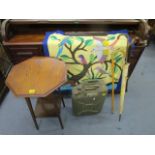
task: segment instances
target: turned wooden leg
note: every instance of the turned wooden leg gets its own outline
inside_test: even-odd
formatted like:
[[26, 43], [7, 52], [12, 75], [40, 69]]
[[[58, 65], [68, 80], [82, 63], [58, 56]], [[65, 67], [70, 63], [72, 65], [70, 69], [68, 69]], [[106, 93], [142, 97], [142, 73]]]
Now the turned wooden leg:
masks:
[[25, 98], [26, 102], [32, 117], [34, 123], [37, 130], [39, 129], [36, 119], [35, 114], [33, 110], [33, 109], [30, 98]]
[[58, 115], [59, 122], [62, 129], [64, 129], [63, 123], [62, 122], [61, 117], [62, 116]]

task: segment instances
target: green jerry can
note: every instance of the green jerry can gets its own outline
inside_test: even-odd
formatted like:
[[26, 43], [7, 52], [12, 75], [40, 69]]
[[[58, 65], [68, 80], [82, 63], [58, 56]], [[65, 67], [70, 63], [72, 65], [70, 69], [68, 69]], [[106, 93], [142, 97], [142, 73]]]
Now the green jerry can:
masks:
[[79, 115], [87, 115], [99, 113], [102, 109], [107, 92], [106, 86], [103, 80], [86, 80], [88, 81], [84, 81], [78, 85], [74, 87], [73, 86], [72, 93], [72, 103], [73, 113], [78, 116]]

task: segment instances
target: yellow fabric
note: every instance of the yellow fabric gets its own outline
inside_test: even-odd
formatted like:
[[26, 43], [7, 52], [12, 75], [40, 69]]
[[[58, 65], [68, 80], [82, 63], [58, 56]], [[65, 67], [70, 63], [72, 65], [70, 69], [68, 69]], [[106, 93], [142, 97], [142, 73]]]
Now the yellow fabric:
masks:
[[117, 83], [119, 79], [122, 71], [122, 66], [124, 65], [126, 56], [127, 55], [128, 39], [125, 35], [119, 34], [115, 34], [103, 36], [68, 36], [60, 34], [56, 34], [51, 34], [48, 39], [47, 43], [49, 54], [52, 57], [60, 59], [66, 62], [68, 70], [68, 79], [70, 80], [74, 80], [78, 82], [89, 79], [103, 79], [106, 84], [108, 84], [112, 82], [111, 75], [111, 61], [112, 57], [114, 59], [116, 64], [114, 68], [115, 72], [114, 79]]

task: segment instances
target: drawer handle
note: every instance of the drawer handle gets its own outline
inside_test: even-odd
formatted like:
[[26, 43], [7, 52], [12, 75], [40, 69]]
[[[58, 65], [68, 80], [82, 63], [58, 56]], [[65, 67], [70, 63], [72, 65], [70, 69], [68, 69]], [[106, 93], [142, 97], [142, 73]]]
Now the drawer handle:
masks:
[[33, 52], [18, 52], [15, 54], [20, 55], [33, 55]]

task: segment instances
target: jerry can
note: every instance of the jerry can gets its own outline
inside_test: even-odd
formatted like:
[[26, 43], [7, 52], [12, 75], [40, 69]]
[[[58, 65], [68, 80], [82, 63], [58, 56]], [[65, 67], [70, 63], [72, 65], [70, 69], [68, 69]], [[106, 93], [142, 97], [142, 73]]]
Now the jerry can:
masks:
[[73, 86], [72, 93], [72, 103], [73, 113], [76, 115], [86, 115], [99, 113], [102, 109], [107, 92], [106, 86], [103, 81], [104, 80], [87, 80], [82, 82], [78, 85], [74, 87]]

